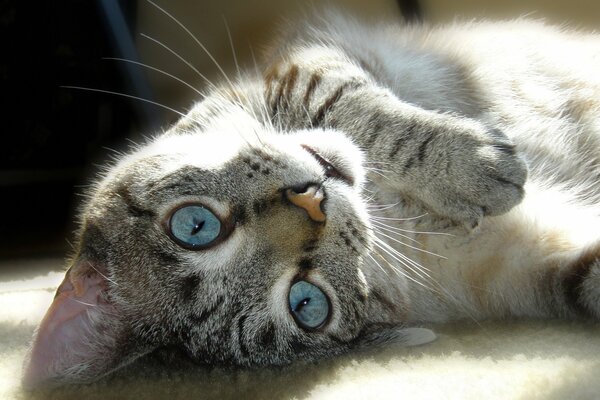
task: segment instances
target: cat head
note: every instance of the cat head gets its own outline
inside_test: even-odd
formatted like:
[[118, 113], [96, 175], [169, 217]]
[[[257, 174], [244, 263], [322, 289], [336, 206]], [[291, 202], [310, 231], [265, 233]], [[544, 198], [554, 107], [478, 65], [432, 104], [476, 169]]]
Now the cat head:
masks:
[[200, 363], [258, 366], [289, 363], [297, 359], [310, 360], [335, 355], [364, 344], [401, 339], [408, 343], [423, 341], [425, 332], [396, 329], [399, 320], [381, 321], [381, 314], [370, 299], [369, 271], [365, 267], [373, 240], [363, 193], [364, 176], [361, 151], [339, 132], [324, 130], [303, 130], [283, 133], [260, 121], [244, 108], [231, 104], [200, 124], [196, 116], [208, 113], [201, 104], [170, 131], [120, 159], [95, 186], [82, 212], [78, 251], [48, 313], [38, 329], [25, 368], [24, 383], [29, 387], [45, 382], [89, 382], [161, 346], [178, 346]]

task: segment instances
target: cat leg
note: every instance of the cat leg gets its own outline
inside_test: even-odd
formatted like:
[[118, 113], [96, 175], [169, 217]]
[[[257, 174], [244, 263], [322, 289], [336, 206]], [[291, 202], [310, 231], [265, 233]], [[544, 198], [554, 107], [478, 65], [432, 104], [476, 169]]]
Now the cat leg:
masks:
[[266, 74], [266, 101], [272, 123], [285, 129], [331, 128], [343, 131], [366, 153], [371, 166], [387, 170], [384, 177], [373, 175], [372, 180], [381, 187], [402, 193], [406, 197], [422, 202], [428, 210], [472, 229], [478, 225], [484, 216], [503, 214], [520, 202], [527, 173], [525, 164], [517, 153], [511, 141], [500, 131], [488, 128], [477, 121], [421, 109], [399, 100], [391, 91], [381, 86], [339, 49], [317, 45], [290, 51], [290, 56], [274, 64]]

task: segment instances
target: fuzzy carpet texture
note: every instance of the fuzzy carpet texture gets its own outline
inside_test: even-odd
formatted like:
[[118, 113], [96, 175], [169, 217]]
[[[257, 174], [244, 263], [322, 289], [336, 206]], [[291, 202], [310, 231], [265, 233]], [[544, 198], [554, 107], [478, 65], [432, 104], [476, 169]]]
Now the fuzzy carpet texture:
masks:
[[158, 360], [150, 358], [139, 362], [111, 377], [92, 385], [62, 388], [41, 392], [27, 392], [20, 388], [21, 363], [33, 331], [51, 301], [55, 289], [62, 279], [60, 268], [61, 260], [49, 259], [32, 262], [51, 266], [54, 271], [0, 276], [0, 399], [173, 399], [407, 399], [600, 399], [600, 324], [551, 321], [464, 323], [434, 328], [439, 338], [431, 344], [413, 348], [392, 347], [367, 353], [354, 354], [316, 364], [297, 364], [281, 369], [245, 370], [206, 368], [168, 368]]

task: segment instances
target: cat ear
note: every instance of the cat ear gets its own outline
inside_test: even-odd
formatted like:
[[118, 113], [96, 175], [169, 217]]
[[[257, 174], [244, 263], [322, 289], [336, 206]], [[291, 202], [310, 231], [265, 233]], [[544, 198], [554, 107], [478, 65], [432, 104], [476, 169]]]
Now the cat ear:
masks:
[[385, 324], [373, 324], [367, 328], [355, 339], [354, 348], [367, 348], [376, 347], [393, 344], [398, 344], [406, 347], [423, 345], [431, 342], [436, 339], [435, 333], [431, 330], [424, 328], [396, 326], [392, 326]]
[[35, 334], [33, 342], [24, 364], [23, 385], [27, 388], [32, 388], [60, 383], [83, 383], [93, 381], [144, 354], [152, 349], [137, 346], [132, 348], [130, 336], [122, 317], [112, 303], [107, 293], [109, 283], [107, 270], [103, 265], [85, 260], [77, 260], [66, 273], [63, 281], [59, 287], [52, 303], [45, 315]]

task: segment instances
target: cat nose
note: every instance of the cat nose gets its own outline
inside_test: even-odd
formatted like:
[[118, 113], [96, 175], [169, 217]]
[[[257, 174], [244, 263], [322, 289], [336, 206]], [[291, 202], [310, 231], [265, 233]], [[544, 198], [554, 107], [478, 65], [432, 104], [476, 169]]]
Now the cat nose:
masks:
[[319, 222], [323, 222], [326, 220], [326, 216], [321, 207], [323, 200], [325, 200], [325, 194], [324, 189], [319, 185], [313, 184], [309, 184], [304, 186], [296, 186], [285, 190], [285, 196], [290, 203], [305, 210], [310, 218], [314, 221]]

